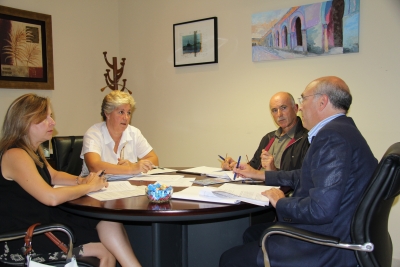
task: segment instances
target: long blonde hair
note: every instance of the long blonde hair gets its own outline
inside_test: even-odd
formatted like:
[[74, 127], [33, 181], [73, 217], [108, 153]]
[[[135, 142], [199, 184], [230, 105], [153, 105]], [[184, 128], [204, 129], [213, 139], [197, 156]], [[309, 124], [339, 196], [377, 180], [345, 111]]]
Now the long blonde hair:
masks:
[[20, 96], [12, 102], [6, 113], [3, 125], [0, 143], [0, 159], [8, 149], [15, 147], [23, 149], [32, 157], [36, 165], [43, 167], [43, 163], [40, 161], [39, 156], [44, 163], [46, 161], [41, 147], [38, 148], [38, 156], [35, 152], [28, 135], [30, 126], [33, 124], [37, 124], [46, 119], [49, 107], [49, 102], [48, 98], [38, 96], [35, 94], [31, 93]]

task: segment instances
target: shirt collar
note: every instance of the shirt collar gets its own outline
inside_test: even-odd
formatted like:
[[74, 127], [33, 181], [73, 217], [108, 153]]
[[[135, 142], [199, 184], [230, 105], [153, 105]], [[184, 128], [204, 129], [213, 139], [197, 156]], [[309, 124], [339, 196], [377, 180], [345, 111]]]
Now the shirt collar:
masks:
[[[299, 121], [297, 118], [297, 121], [295, 125], [285, 134], [288, 135], [290, 139], [293, 139], [295, 135], [295, 132]], [[276, 138], [282, 137], [281, 136], [282, 132], [282, 128], [280, 127], [275, 131], [275, 134]]]
[[[110, 134], [107, 127], [106, 122], [103, 122], [102, 126], [101, 124], [101, 129], [104, 139], [105, 144], [109, 144], [110, 143], [115, 144], [115, 143]], [[123, 133], [120, 141], [120, 145], [130, 141], [133, 140], [133, 139], [129, 133], [128, 135], [128, 131], [129, 125], [128, 127]]]
[[328, 123], [334, 119], [340, 116], [344, 116], [346, 114], [340, 113], [338, 114], [336, 114], [324, 119], [324, 120], [321, 121], [311, 129], [308, 133], [308, 138], [310, 145], [312, 140], [314, 136], [316, 136], [320, 129], [321, 129]]
[[110, 135], [106, 125], [106, 122], [103, 122], [102, 126], [101, 124], [101, 131], [104, 138], [104, 140], [105, 144], [114, 143], [115, 143], [111, 136]]

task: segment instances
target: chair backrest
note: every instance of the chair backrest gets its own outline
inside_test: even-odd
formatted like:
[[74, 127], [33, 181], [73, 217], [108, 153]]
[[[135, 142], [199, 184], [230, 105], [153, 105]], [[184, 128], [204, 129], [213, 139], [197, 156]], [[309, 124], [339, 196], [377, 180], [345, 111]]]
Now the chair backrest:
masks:
[[352, 221], [351, 232], [353, 242], [357, 244], [362, 244], [366, 242], [372, 242], [374, 245], [374, 250], [371, 252], [366, 252], [356, 251], [356, 256], [361, 267], [374, 267], [391, 266], [393, 249], [391, 239], [388, 230], [388, 221], [389, 215], [394, 199], [400, 192], [400, 143], [396, 143], [390, 146], [382, 158], [373, 174], [369, 183], [358, 206]]
[[83, 161], [80, 157], [81, 152], [83, 144], [83, 136], [56, 136], [52, 138], [53, 156], [55, 160], [56, 169], [60, 171], [64, 171], [71, 174], [75, 175], [79, 175], [81, 173]]

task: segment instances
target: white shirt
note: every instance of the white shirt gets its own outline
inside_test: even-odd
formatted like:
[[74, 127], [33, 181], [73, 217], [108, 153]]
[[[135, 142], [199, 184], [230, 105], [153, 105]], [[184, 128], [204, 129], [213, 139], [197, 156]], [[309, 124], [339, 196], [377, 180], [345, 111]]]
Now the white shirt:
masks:
[[[84, 154], [91, 152], [97, 153], [101, 156], [101, 160], [108, 163], [117, 164], [123, 147], [124, 147], [124, 159], [128, 160], [133, 163], [137, 162], [141, 158], [145, 156], [153, 149], [142, 134], [141, 131], [133, 126], [129, 125], [123, 133], [116, 154], [114, 151], [115, 142], [111, 137], [109, 133], [105, 121], [94, 125], [88, 129], [84, 136], [82, 149], [80, 157], [84, 159]], [[85, 176], [89, 174], [89, 171], [86, 165], [85, 161], [83, 161], [83, 165], [81, 175]]]

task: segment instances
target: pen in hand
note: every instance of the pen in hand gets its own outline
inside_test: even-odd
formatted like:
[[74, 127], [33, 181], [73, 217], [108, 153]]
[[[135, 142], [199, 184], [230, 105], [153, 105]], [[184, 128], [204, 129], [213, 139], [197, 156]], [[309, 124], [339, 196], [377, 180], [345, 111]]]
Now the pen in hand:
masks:
[[152, 168], [155, 169], [159, 169], [164, 170], [164, 168], [157, 166], [153, 165]]
[[[236, 167], [237, 168], [238, 168], [240, 164], [241, 156], [239, 156], [238, 161]], [[236, 180], [237, 173], [235, 172], [233, 180]]]
[[221, 155], [218, 155], [221, 160], [225, 161], [225, 157], [224, 159]]
[[99, 177], [103, 178], [103, 180], [107, 182], [108, 180], [106, 176], [102, 176], [105, 174], [105, 170], [103, 170], [99, 175]]

